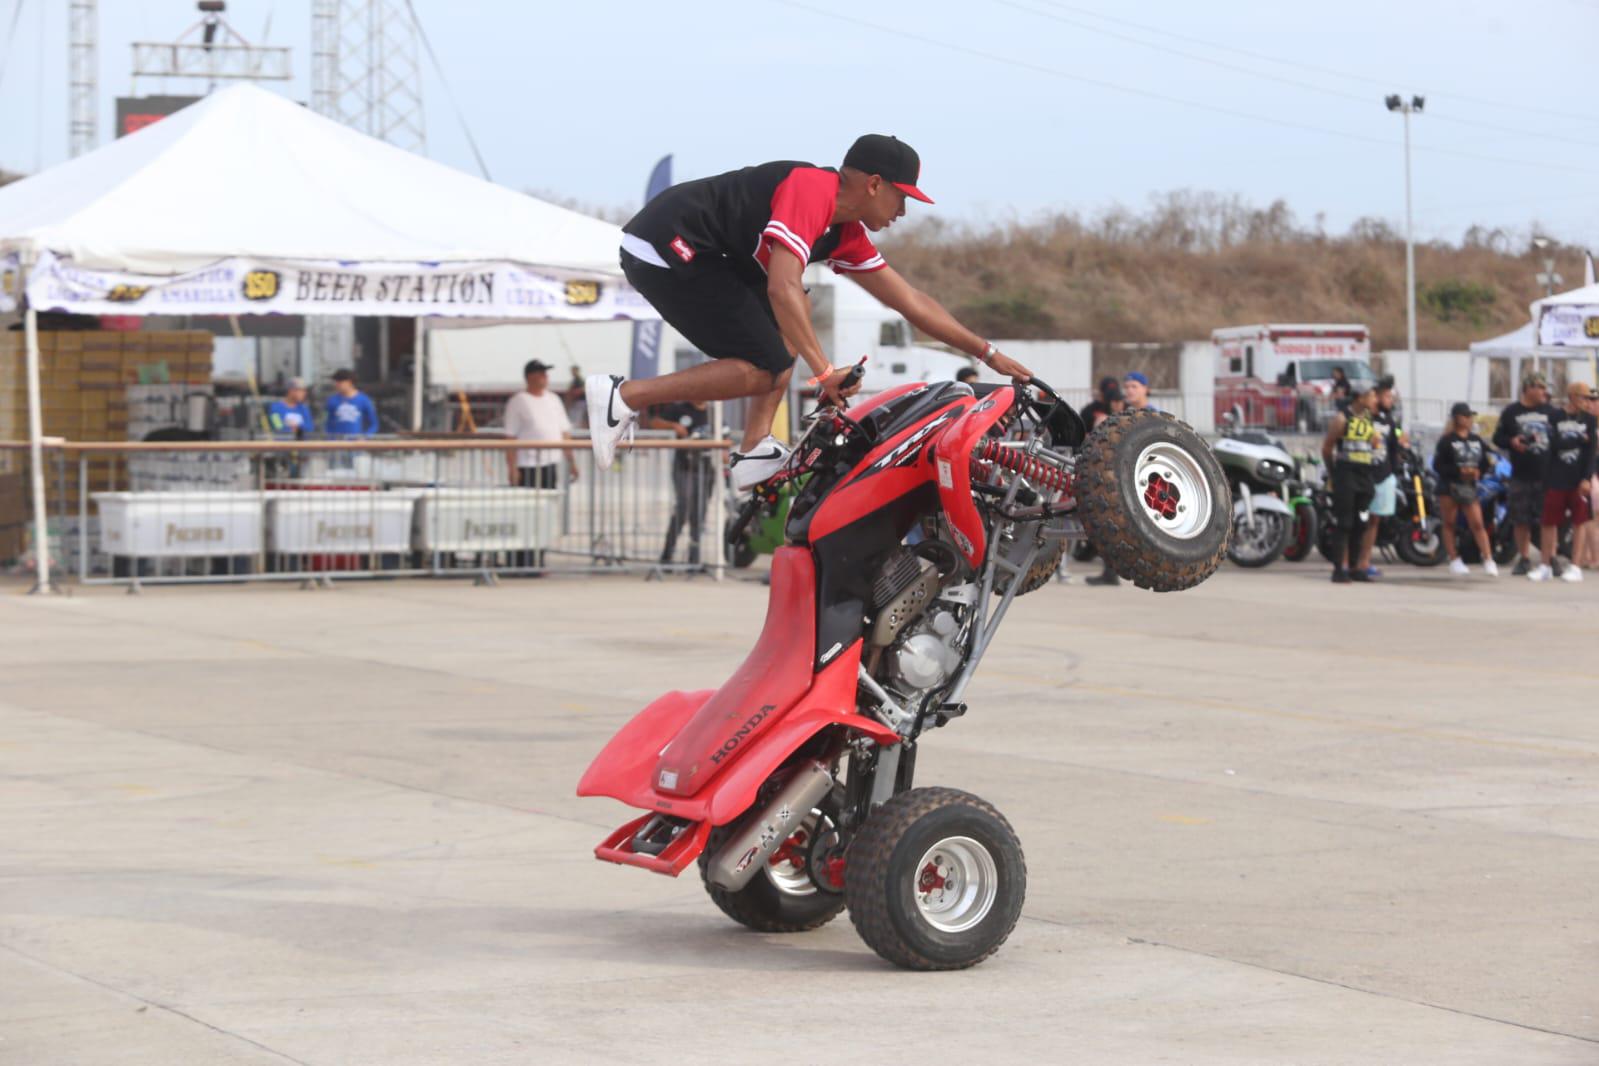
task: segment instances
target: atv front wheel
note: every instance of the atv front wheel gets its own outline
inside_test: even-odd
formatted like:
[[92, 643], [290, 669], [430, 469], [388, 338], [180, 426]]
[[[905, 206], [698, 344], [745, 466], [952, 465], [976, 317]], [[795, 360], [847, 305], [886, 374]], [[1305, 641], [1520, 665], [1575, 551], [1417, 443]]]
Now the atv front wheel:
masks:
[[988, 957], [1005, 941], [1019, 918], [1026, 890], [1026, 868], [1021, 846], [1008, 822], [990, 804], [966, 792], [945, 788], [919, 788], [900, 793], [872, 813], [849, 845], [844, 872], [845, 894], [852, 922], [863, 940], [886, 961], [912, 970], [949, 970], [970, 967]]
[[1164, 592], [1192, 588], [1214, 573], [1224, 556], [1232, 520], [1230, 493], [1218, 461], [1203, 440], [1187, 425], [1167, 413], [1144, 411], [1114, 415], [1101, 422], [1084, 444], [1076, 464], [1078, 511], [1087, 533], [1113, 572], [1143, 588]]
[[714, 886], [707, 879], [710, 858], [731, 834], [727, 826], [713, 830], [698, 863], [705, 889], [718, 908], [739, 923], [757, 932], [780, 933], [802, 932], [816, 929], [830, 921], [844, 909], [844, 897], [838, 888], [822, 891], [808, 872], [815, 858], [815, 834], [831, 832], [831, 819], [817, 810], [779, 847], [762, 872], [754, 876], [742, 889], [732, 891]]

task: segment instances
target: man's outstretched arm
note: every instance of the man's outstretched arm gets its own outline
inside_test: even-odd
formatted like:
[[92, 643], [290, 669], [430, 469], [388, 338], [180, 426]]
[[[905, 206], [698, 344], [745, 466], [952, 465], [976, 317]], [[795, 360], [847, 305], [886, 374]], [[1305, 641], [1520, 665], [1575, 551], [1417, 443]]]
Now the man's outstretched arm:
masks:
[[[883, 304], [903, 315], [914, 327], [937, 340], [973, 357], [982, 358], [989, 343], [964, 326], [935, 299], [910, 284], [890, 266], [868, 272], [852, 272], [849, 276]], [[997, 372], [1021, 381], [1033, 376], [1027, 367], [997, 351], [989, 365]]]

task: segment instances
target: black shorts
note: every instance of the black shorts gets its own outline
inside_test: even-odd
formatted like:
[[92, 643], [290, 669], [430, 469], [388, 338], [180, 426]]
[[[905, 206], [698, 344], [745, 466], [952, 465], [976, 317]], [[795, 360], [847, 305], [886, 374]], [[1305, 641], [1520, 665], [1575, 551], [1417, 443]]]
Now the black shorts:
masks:
[[1346, 464], [1335, 469], [1333, 477], [1333, 510], [1337, 527], [1347, 533], [1362, 527], [1360, 513], [1368, 510], [1373, 500], [1375, 485], [1371, 471], [1350, 469]]
[[1535, 482], [1512, 479], [1508, 485], [1507, 516], [1512, 525], [1539, 525], [1542, 517], [1544, 499], [1544, 488], [1541, 482]]
[[739, 359], [777, 376], [790, 369], [795, 361], [783, 339], [764, 288], [740, 276], [725, 259], [697, 264], [692, 276], [682, 277], [672, 270], [647, 263], [624, 251], [620, 258], [625, 278], [661, 315], [665, 321], [708, 357]]

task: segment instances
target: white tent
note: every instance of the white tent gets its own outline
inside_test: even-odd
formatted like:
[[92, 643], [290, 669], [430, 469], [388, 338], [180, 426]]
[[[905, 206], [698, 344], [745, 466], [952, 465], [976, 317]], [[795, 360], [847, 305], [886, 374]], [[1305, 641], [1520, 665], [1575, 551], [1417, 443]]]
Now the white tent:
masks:
[[1471, 344], [1466, 399], [1471, 402], [1477, 399], [1473, 394], [1473, 385], [1476, 380], [1476, 368], [1481, 360], [1501, 358], [1509, 361], [1511, 387], [1513, 391], [1524, 369], [1542, 369], [1550, 362], [1558, 360], [1586, 359], [1588, 353], [1538, 344], [1536, 321], [1530, 320], [1526, 324], [1508, 333]]
[[[55, 309], [90, 314], [308, 314], [477, 317], [574, 320], [658, 317], [619, 277], [619, 227], [520, 194], [377, 141], [258, 87], [242, 85], [217, 92], [181, 112], [65, 164], [0, 189], [0, 270], [20, 270], [27, 299], [29, 401], [40, 585], [47, 586], [38, 379], [37, 311]], [[424, 375], [420, 352], [415, 377], [419, 399]]]

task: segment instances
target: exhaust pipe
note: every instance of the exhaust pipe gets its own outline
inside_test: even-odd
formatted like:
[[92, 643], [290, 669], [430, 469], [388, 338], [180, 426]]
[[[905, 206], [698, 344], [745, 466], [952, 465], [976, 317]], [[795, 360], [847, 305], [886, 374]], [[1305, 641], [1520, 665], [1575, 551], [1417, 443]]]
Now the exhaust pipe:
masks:
[[819, 761], [811, 761], [800, 766], [794, 774], [763, 807], [723, 844], [707, 865], [707, 879], [710, 884], [728, 891], [739, 891], [759, 872], [779, 846], [789, 837], [833, 787], [835, 783], [827, 765]]

